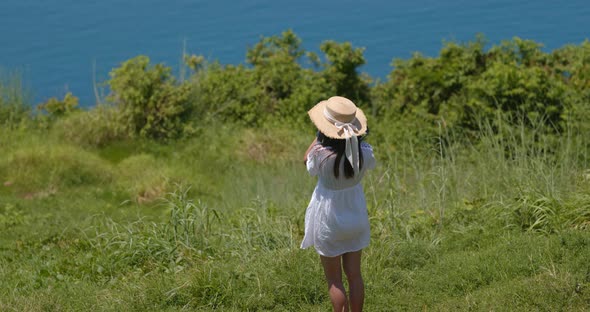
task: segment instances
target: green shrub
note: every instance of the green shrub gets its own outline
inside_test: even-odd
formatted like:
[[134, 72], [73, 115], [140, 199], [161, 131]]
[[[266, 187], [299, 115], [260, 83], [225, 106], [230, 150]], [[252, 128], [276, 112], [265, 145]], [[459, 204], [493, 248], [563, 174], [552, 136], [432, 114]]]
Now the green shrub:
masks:
[[587, 39], [579, 45], [569, 45], [557, 50], [552, 53], [552, 64], [557, 72], [563, 75], [570, 84], [577, 90], [581, 92], [586, 96], [590, 96], [590, 40]]
[[474, 42], [462, 45], [454, 43], [447, 43], [441, 50], [439, 58], [429, 58], [417, 53], [407, 60], [397, 59], [393, 61], [394, 70], [390, 73], [387, 81], [376, 85], [371, 89], [373, 114], [379, 119], [387, 120], [388, 127], [382, 131], [375, 127], [376, 134], [390, 137], [392, 141], [410, 140], [415, 137], [415, 141], [430, 144], [434, 143], [432, 139], [438, 136], [441, 129], [453, 128], [461, 119], [462, 113], [462, 108], [448, 105], [455, 102], [463, 103], [465, 86], [472, 79], [483, 72], [487, 67], [485, 59], [484, 49], [485, 41], [481, 36]]
[[567, 118], [571, 125], [582, 133], [588, 133], [590, 130], [590, 125], [587, 121], [590, 117], [590, 41], [586, 40], [579, 45], [568, 45], [562, 48], [555, 50], [551, 55], [551, 67], [564, 81], [568, 87], [565, 99], [568, 105], [568, 113], [565, 117]]
[[50, 118], [56, 118], [64, 116], [79, 110], [78, 105], [80, 100], [69, 92], [65, 95], [63, 100], [59, 100], [59, 99], [55, 97], [51, 98], [47, 101], [37, 106], [37, 110], [42, 111], [48, 114]]
[[262, 106], [258, 103], [262, 100], [263, 95], [253, 76], [253, 72], [243, 66], [235, 66], [231, 65], [223, 66], [215, 63], [206, 67], [206, 69], [199, 71], [194, 75], [192, 83], [195, 91], [193, 100], [195, 119], [198, 118], [202, 121], [216, 120], [226, 122], [236, 122], [255, 127], [263, 115]]
[[315, 71], [303, 68], [301, 64], [303, 57], [307, 55], [307, 61], [314, 63], [314, 56], [301, 48], [301, 40], [290, 29], [279, 36], [264, 37], [253, 47], [247, 51], [247, 60], [253, 67], [253, 76], [259, 89], [258, 93], [259, 97], [256, 102], [258, 109], [257, 116], [260, 124], [272, 123], [278, 118], [282, 122], [293, 124], [300, 124], [302, 117], [306, 117], [305, 112], [315, 104], [320, 101], [325, 94], [329, 94], [326, 80]]
[[175, 138], [183, 134], [184, 123], [190, 115], [189, 109], [190, 83], [177, 83], [171, 73], [171, 69], [161, 64], [151, 66], [149, 58], [145, 56], [138, 56], [125, 62], [118, 68], [111, 71], [111, 80], [108, 82], [111, 90], [108, 99], [118, 106], [122, 123], [128, 127], [129, 134], [156, 139], [166, 139]]
[[329, 91], [326, 81], [320, 76], [311, 72], [310, 70], [303, 70], [308, 73], [304, 73], [305, 78], [300, 81], [294, 88], [292, 93], [289, 97], [278, 101], [278, 108], [265, 122], [265, 126], [270, 129], [281, 127], [288, 125], [302, 131], [309, 130], [311, 125], [307, 112], [311, 108], [320, 101], [330, 97], [334, 94]]
[[302, 68], [299, 61], [305, 53], [300, 47], [301, 41], [292, 31], [287, 31], [278, 36], [264, 37], [255, 45], [247, 50], [247, 61], [252, 67], [228, 65], [224, 66], [217, 63], [203, 65], [203, 61], [197, 57], [189, 58], [187, 62], [189, 67], [196, 70], [191, 80], [194, 90], [194, 111], [195, 115], [205, 119], [227, 122], [232, 122], [252, 127], [258, 127], [275, 120], [278, 115], [282, 122], [289, 122], [294, 119], [301, 120], [300, 115], [304, 114], [310, 104], [319, 101], [323, 80], [311, 70]]
[[[413, 135], [423, 142], [437, 135], [440, 130], [453, 129], [454, 133], [465, 134], [471, 140], [476, 140], [482, 125], [491, 124], [494, 131], [501, 130], [496, 120], [505, 120], [509, 125], [518, 126], [524, 123], [526, 128], [536, 131], [542, 129], [543, 135], [560, 133], [573, 126], [587, 129], [582, 121], [590, 112], [586, 99], [590, 99], [579, 86], [585, 85], [584, 68], [583, 47], [569, 49], [551, 54], [544, 53], [537, 42], [516, 38], [485, 50], [485, 40], [480, 36], [473, 42], [464, 44], [446, 43], [437, 58], [430, 58], [417, 54], [407, 60], [396, 60], [388, 81], [376, 85], [372, 90], [374, 114], [391, 123], [390, 131], [401, 136]], [[563, 59], [571, 54], [577, 65], [573, 66]]]
[[478, 75], [485, 70], [486, 66], [483, 55], [484, 42], [481, 37], [475, 42], [463, 45], [448, 42], [441, 50], [439, 58], [428, 58], [416, 52], [409, 60], [396, 59], [393, 63], [394, 69], [389, 76], [389, 80], [380, 88], [386, 88], [387, 93], [380, 95], [387, 95], [391, 97], [378, 98], [376, 108], [379, 115], [401, 114], [415, 112], [422, 114], [438, 115], [447, 101], [461, 90], [470, 77]]
[[[254, 76], [262, 90], [269, 96], [270, 100], [276, 100], [289, 97], [294, 87], [301, 77], [301, 67], [297, 61], [304, 55], [304, 51], [300, 48], [301, 40], [290, 30], [284, 32], [279, 36], [264, 37], [253, 47], [247, 51], [247, 62], [254, 66]], [[273, 110], [271, 101], [267, 110]]]
[[471, 81], [468, 87], [470, 93], [469, 100], [462, 109], [465, 119], [464, 124], [473, 127], [471, 121], [475, 120], [477, 115], [487, 116], [487, 119], [492, 119], [496, 111], [526, 116], [526, 123], [541, 118], [549, 125], [557, 127], [561, 125], [562, 117], [565, 107], [564, 100], [565, 86], [562, 82], [543, 69], [538, 67], [530, 68], [522, 67], [515, 64], [494, 63], [476, 80]]
[[353, 48], [351, 42], [339, 43], [330, 40], [322, 43], [320, 47], [321, 51], [325, 53], [328, 63], [324, 64], [324, 68], [322, 75], [332, 88], [331, 92], [335, 95], [343, 96], [353, 100], [357, 105], [370, 104], [370, 91], [369, 87], [370, 79], [367, 77], [361, 77], [357, 71], [359, 67], [366, 63], [363, 54], [365, 48]]

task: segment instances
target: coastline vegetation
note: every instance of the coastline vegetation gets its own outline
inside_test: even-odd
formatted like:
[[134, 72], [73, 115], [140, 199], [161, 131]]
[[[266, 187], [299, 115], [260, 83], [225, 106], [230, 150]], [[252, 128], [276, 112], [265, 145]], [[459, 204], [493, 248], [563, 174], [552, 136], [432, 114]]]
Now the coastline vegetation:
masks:
[[266, 37], [247, 50], [246, 65], [220, 64], [197, 55], [185, 55], [185, 75], [176, 78], [168, 66], [150, 63], [148, 56], [138, 56], [113, 69], [108, 84], [109, 95], [91, 108], [81, 108], [75, 95], [70, 93], [34, 107], [18, 76], [3, 74], [0, 85], [0, 311], [91, 310], [112, 311], [326, 311], [330, 306], [321, 269], [314, 251], [300, 249], [305, 209], [315, 181], [306, 174], [301, 158], [315, 132], [305, 113], [317, 102], [336, 94], [349, 97], [368, 113], [371, 142], [380, 166], [364, 180], [373, 239], [363, 258], [367, 311], [490, 311], [585, 311], [590, 304], [590, 41], [544, 53], [539, 43], [517, 38], [489, 47], [481, 35], [468, 43], [445, 42], [437, 58], [414, 54], [412, 58], [394, 60], [392, 71], [384, 82], [359, 72], [365, 61], [362, 48], [330, 40], [321, 44], [321, 56], [301, 49], [301, 40], [291, 31]]

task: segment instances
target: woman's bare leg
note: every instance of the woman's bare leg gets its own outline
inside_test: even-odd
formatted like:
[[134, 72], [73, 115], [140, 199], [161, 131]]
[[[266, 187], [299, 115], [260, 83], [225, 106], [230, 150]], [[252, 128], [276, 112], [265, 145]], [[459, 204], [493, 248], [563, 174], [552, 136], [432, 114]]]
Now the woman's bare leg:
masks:
[[329, 295], [335, 312], [348, 312], [348, 303], [345, 290], [343, 285], [342, 278], [342, 271], [341, 256], [333, 257], [328, 257], [320, 256], [329, 289]]
[[354, 252], [346, 253], [342, 255], [343, 261], [343, 265], [345, 273], [346, 274], [349, 286], [349, 291], [350, 307], [352, 312], [358, 312], [362, 311], [364, 300], [364, 285], [361, 273], [361, 250]]

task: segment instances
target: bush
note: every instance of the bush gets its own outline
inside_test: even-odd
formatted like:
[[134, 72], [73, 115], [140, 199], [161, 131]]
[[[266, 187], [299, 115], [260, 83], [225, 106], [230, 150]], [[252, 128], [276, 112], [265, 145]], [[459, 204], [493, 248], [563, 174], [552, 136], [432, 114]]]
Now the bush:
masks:
[[[259, 85], [270, 98], [276, 100], [289, 97], [292, 93], [293, 88], [301, 77], [301, 67], [297, 61], [304, 55], [304, 51], [300, 48], [301, 40], [290, 29], [279, 36], [264, 37], [252, 48], [247, 51], [247, 61], [254, 66], [255, 79], [258, 80]], [[268, 107], [272, 110], [274, 107]]]
[[46, 102], [38, 105], [36, 110], [43, 111], [48, 114], [50, 118], [56, 118], [64, 116], [79, 110], [78, 105], [80, 100], [70, 92], [65, 95], [63, 100], [59, 100], [59, 99], [55, 97], [51, 98]]
[[252, 71], [242, 66], [234, 66], [232, 65], [224, 66], [214, 63], [199, 71], [193, 76], [194, 102], [193, 112], [200, 120], [205, 121], [213, 119], [225, 122], [237, 122], [254, 127], [264, 114], [259, 103], [263, 95], [253, 76]]
[[323, 77], [313, 70], [303, 68], [301, 64], [303, 56], [307, 55], [307, 61], [315, 63], [313, 54], [307, 53], [301, 48], [301, 40], [289, 29], [280, 36], [275, 36], [262, 38], [254, 47], [249, 49], [247, 53], [247, 61], [253, 65], [253, 76], [259, 89], [258, 93], [259, 99], [256, 103], [258, 107], [258, 117], [259, 121], [272, 124], [278, 116], [280, 122], [295, 123], [300, 123], [302, 117], [306, 117], [305, 112], [315, 104], [320, 101], [328, 88], [326, 81]]
[[[236, 66], [232, 65], [223, 66], [217, 63], [203, 65], [203, 61], [198, 57], [192, 57], [187, 59], [190, 68], [196, 71], [192, 78], [194, 92], [195, 114], [208, 120], [213, 119], [225, 122], [232, 122], [253, 127], [258, 127], [275, 118], [277, 114], [283, 116], [286, 120], [294, 116], [286, 116], [293, 111], [304, 113], [309, 104], [299, 101], [303, 98], [307, 100], [309, 93], [316, 93], [318, 82], [311, 78], [316, 76], [313, 71], [304, 69], [298, 62], [305, 53], [300, 47], [301, 41], [292, 31], [286, 31], [280, 36], [264, 37], [247, 52], [247, 61], [252, 67], [241, 65]], [[314, 104], [318, 99], [314, 97]], [[302, 98], [300, 94], [305, 94]]]
[[[584, 67], [578, 64], [586, 62], [581, 51], [572, 48], [552, 54], [547, 54], [540, 50], [541, 45], [533, 41], [516, 38], [485, 50], [485, 40], [480, 35], [476, 41], [465, 44], [447, 43], [441, 50], [439, 58], [428, 58], [416, 53], [410, 60], [396, 60], [388, 81], [379, 84], [372, 89], [374, 111], [377, 116], [395, 124], [393, 131], [405, 134], [412, 132], [419, 133], [421, 141], [438, 135], [439, 129], [453, 129], [455, 133], [467, 134], [469, 139], [476, 139], [482, 124], [491, 124], [497, 132], [500, 126], [494, 124], [496, 120], [507, 120], [510, 125], [518, 126], [523, 122], [528, 128], [536, 130], [540, 125], [549, 135], [563, 132], [569, 119], [582, 126], [580, 115], [588, 116], [586, 96], [580, 87], [585, 84]], [[577, 60], [574, 66], [565, 61], [565, 55], [574, 55], [571, 59]], [[419, 129], [411, 132], [406, 128]]]
[[566, 85], [539, 67], [529, 68], [522, 68], [515, 64], [494, 63], [479, 79], [472, 81], [469, 85], [470, 99], [462, 109], [465, 119], [462, 123], [471, 129], [475, 128], [472, 124], [477, 114], [487, 116], [488, 120], [493, 118], [496, 111], [526, 116], [526, 122], [540, 119], [544, 120], [545, 124], [560, 127], [565, 106], [563, 102]]
[[333, 88], [333, 94], [346, 97], [353, 100], [357, 105], [370, 103], [370, 91], [369, 87], [370, 79], [367, 77], [360, 77], [356, 69], [366, 63], [363, 54], [365, 48], [353, 48], [350, 42], [338, 43], [330, 40], [322, 43], [320, 48], [326, 55], [328, 63], [324, 65], [324, 70], [322, 74], [325, 79]]
[[181, 135], [185, 127], [184, 123], [190, 115], [189, 109], [190, 83], [177, 83], [171, 73], [171, 69], [161, 64], [151, 66], [149, 58], [145, 56], [138, 56], [123, 63], [121, 67], [115, 69], [110, 73], [111, 77], [109, 84], [112, 93], [107, 98], [118, 106], [122, 121], [128, 128], [129, 134], [156, 139], [166, 139], [175, 138]]
[[375, 99], [378, 115], [402, 114], [409, 113], [439, 115], [440, 111], [450, 98], [459, 93], [471, 77], [479, 74], [485, 70], [486, 65], [482, 58], [484, 42], [480, 37], [476, 42], [465, 45], [460, 45], [453, 43], [447, 43], [441, 51], [439, 58], [428, 58], [418, 53], [414, 54], [412, 58], [408, 60], [396, 59], [393, 63], [394, 69], [389, 76], [389, 80], [379, 88], [386, 88], [387, 94], [379, 93], [388, 97]]
[[578, 46], [574, 45], [569, 45], [555, 51], [551, 55], [550, 64], [557, 75], [563, 79], [567, 86], [566, 100], [568, 105], [568, 112], [567, 119], [582, 133], [588, 133], [590, 127], [587, 121], [590, 117], [590, 41], [586, 40]]

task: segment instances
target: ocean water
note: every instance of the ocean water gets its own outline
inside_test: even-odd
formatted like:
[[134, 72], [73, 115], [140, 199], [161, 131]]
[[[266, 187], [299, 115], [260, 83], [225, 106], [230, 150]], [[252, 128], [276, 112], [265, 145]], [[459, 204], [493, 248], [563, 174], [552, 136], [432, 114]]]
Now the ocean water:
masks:
[[407, 58], [417, 51], [430, 56], [437, 56], [443, 41], [472, 41], [477, 33], [483, 33], [492, 45], [516, 36], [544, 43], [547, 51], [569, 44], [578, 44], [590, 37], [590, 3], [586, 0], [551, 1], [427, 0], [423, 1], [379, 0], [358, 1], [344, 0], [306, 0], [292, 1], [270, 0], [233, 1], [169, 0], [111, 0], [91, 1], [69, 0], [1, 0], [0, 5], [0, 68], [4, 71], [20, 71], [36, 102], [41, 102], [52, 96], [61, 96], [70, 91], [80, 98], [83, 106], [92, 105], [96, 102], [93, 89], [94, 83], [100, 84], [108, 79], [110, 70], [126, 60], [140, 54], [148, 55], [154, 62], [162, 62], [177, 69], [180, 65], [182, 52], [200, 54], [224, 64], [244, 63], [247, 48], [255, 44], [261, 37], [278, 34], [290, 28], [302, 39], [304, 49], [317, 52], [322, 41], [330, 39], [341, 42], [349, 41], [356, 47], [364, 47], [367, 63], [360, 70], [383, 80], [392, 69], [391, 63], [394, 58]]

